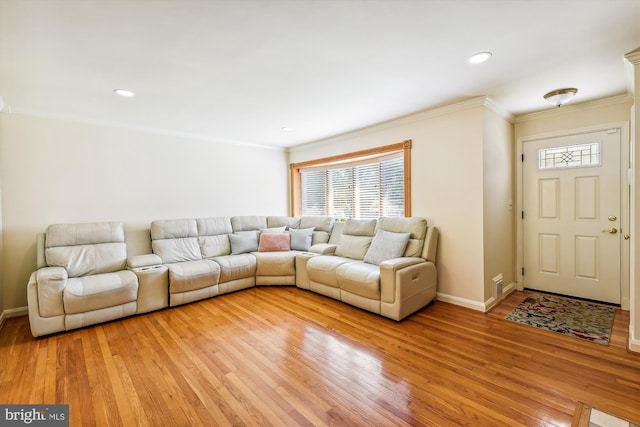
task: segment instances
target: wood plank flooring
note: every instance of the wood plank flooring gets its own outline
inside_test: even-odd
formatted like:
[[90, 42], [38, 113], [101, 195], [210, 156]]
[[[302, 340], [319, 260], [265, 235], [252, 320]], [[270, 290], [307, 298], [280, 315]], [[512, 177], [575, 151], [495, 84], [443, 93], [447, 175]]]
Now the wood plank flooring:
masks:
[[318, 425], [371, 426], [570, 426], [578, 401], [640, 424], [640, 354], [626, 351], [628, 313], [617, 311], [613, 345], [603, 346], [509, 322], [502, 318], [527, 295], [515, 292], [488, 315], [437, 301], [404, 321], [395, 322], [294, 287], [255, 288], [183, 306], [38, 339], [31, 337], [27, 317], [8, 319], [0, 333], [0, 404], [69, 403], [71, 426], [260, 426]]

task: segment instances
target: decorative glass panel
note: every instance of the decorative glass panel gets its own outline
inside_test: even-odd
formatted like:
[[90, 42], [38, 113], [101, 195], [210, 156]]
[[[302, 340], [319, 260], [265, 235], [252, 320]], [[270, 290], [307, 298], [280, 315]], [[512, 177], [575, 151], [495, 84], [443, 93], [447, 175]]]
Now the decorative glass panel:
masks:
[[601, 158], [600, 141], [591, 143], [543, 149], [538, 150], [538, 169], [548, 169], [569, 168], [588, 167], [599, 166], [601, 163]]

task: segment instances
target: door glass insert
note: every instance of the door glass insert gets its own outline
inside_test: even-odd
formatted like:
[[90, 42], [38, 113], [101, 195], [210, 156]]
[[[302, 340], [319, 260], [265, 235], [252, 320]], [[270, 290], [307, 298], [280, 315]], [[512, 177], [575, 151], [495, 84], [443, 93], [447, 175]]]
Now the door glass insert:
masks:
[[550, 148], [543, 148], [538, 150], [538, 170], [551, 169], [588, 167], [600, 166], [601, 162], [601, 156], [600, 141], [590, 143]]

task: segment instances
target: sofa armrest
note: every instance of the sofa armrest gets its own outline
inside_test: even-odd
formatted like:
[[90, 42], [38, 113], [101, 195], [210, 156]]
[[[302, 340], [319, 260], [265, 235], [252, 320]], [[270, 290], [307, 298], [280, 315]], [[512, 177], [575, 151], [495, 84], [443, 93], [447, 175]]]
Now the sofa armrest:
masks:
[[153, 254], [146, 254], [133, 256], [127, 258], [127, 266], [129, 269], [149, 267], [160, 265], [162, 264], [162, 260], [159, 255]]
[[414, 279], [419, 280], [419, 267], [428, 262], [424, 259], [419, 257], [402, 257], [383, 261], [380, 265], [380, 271], [381, 301], [389, 303], [393, 303], [395, 301], [396, 291], [396, 286], [401, 286], [401, 284], [396, 282], [397, 272], [407, 270], [407, 271], [414, 270], [417, 277]]
[[337, 247], [337, 245], [333, 244], [323, 243], [321, 244], [316, 244], [312, 246], [309, 250], [309, 252], [325, 255], [332, 255], [334, 254]]
[[68, 272], [62, 267], [45, 267], [36, 271], [35, 278], [37, 286], [38, 304], [38, 310], [41, 317], [52, 317], [64, 314], [63, 291], [67, 284], [68, 278]]

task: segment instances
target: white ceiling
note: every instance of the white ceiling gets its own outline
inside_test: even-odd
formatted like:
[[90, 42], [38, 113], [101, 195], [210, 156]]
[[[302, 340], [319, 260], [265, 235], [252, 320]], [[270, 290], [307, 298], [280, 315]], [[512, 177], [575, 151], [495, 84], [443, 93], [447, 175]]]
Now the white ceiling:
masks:
[[[287, 147], [332, 136], [430, 108], [485, 95], [506, 111], [517, 114], [552, 108], [541, 98], [544, 93], [561, 87], [578, 87], [575, 103], [628, 92], [630, 77], [622, 56], [640, 46], [640, 0], [194, 0], [0, 0], [0, 96], [5, 101], [5, 112], [40, 114], [200, 137], [216, 141]], [[465, 62], [473, 52], [492, 51], [492, 60], [477, 66]], [[128, 99], [114, 95], [115, 87], [134, 90], [138, 96]], [[281, 127], [294, 127], [292, 132], [282, 132]]]

